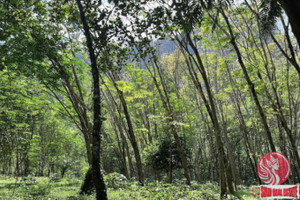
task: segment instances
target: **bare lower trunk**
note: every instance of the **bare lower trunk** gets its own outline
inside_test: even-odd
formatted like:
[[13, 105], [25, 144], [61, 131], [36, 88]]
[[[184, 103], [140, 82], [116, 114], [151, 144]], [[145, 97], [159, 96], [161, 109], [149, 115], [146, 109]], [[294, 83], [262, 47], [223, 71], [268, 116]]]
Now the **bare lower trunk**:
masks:
[[94, 186], [92, 178], [92, 170], [90, 167], [89, 170], [86, 172], [83, 184], [82, 185], [80, 191], [80, 195], [91, 195], [94, 190]]

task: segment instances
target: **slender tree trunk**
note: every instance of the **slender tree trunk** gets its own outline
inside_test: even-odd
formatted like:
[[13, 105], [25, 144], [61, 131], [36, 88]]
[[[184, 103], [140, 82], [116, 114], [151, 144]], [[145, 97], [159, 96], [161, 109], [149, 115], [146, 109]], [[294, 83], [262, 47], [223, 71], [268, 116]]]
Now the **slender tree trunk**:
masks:
[[169, 165], [169, 183], [172, 184], [173, 180], [173, 168], [172, 164], [173, 160], [172, 149], [173, 148], [169, 147], [169, 158], [170, 156]]
[[121, 157], [121, 161], [123, 162], [121, 162], [123, 165], [123, 170], [121, 170], [121, 173], [125, 173], [124, 174], [128, 179], [129, 177], [127, 166], [126, 158], [125, 143], [122, 137], [122, 135], [120, 132], [121, 140], [120, 142], [119, 136], [116, 125], [115, 124], [115, 123], [112, 124], [117, 140], [119, 149]]
[[[211, 89], [208, 79], [207, 74], [198, 50], [191, 38], [190, 33], [187, 33], [186, 35], [188, 43], [192, 49], [195, 55], [196, 60], [189, 51], [187, 46], [186, 46], [181, 43], [180, 44], [185, 51], [189, 54], [191, 59], [193, 60], [199, 71], [203, 79], [207, 94], [208, 100], [205, 96], [201, 85], [198, 79], [197, 75], [193, 69], [192, 63], [187, 59], [186, 60], [191, 75], [196, 87], [199, 91], [203, 101], [204, 101], [207, 110], [211, 119], [214, 129], [216, 137], [218, 157], [219, 176], [221, 192], [221, 198], [226, 198], [227, 194], [227, 185], [231, 193], [235, 192], [234, 191], [230, 177], [226, 177], [226, 166], [224, 162], [226, 158], [224, 150], [224, 146], [222, 140], [221, 128], [220, 127], [217, 115], [215, 103]], [[226, 183], [226, 179], [227, 181], [228, 185]]]
[[[87, 107], [84, 101], [81, 86], [78, 79], [76, 71], [74, 67], [72, 67], [72, 70], [78, 92], [76, 92], [73, 86], [70, 81], [70, 78], [65, 68], [56, 58], [52, 58], [51, 61], [52, 65], [58, 67], [54, 67], [60, 75], [63, 81], [63, 85], [69, 99], [77, 115], [79, 122], [78, 122], [69, 111], [66, 105], [54, 91], [48, 85], [44, 83], [46, 87], [54, 96], [62, 106], [68, 114], [70, 118], [82, 133], [84, 137], [87, 156], [88, 163], [91, 169], [92, 161], [92, 126], [89, 121], [90, 121], [87, 112]], [[81, 187], [80, 194], [82, 195], [87, 194], [91, 194], [94, 188], [93, 182], [91, 176], [92, 176], [89, 169], [85, 174], [85, 178]]]
[[16, 155], [16, 161], [15, 174], [16, 177], [19, 177], [19, 154], [17, 150]]
[[[121, 170], [128, 179], [129, 177], [127, 165], [126, 158], [126, 150], [125, 146], [127, 145], [126, 138], [124, 138], [124, 136], [121, 124], [120, 125], [119, 120], [117, 117], [115, 113], [116, 109], [114, 103], [114, 99], [112, 104], [104, 92], [104, 97], [110, 111], [112, 117], [111, 118], [111, 124], [115, 133], [117, 140], [120, 153], [122, 158], [123, 170]], [[111, 98], [113, 98], [112, 96]], [[119, 135], [118, 133], [119, 131]]]
[[184, 174], [186, 179], [186, 184], [188, 185], [192, 184], [190, 182], [190, 175], [188, 167], [187, 160], [183, 147], [175, 126], [173, 123], [174, 119], [173, 110], [170, 104], [169, 97], [169, 95], [167, 91], [166, 85], [164, 84], [164, 80], [158, 64], [154, 61], [153, 67], [157, 69], [159, 73], [160, 78], [162, 83], [163, 89], [163, 93], [159, 86], [158, 82], [156, 78], [148, 67], [147, 68], [151, 75], [157, 90], [158, 90], [160, 97], [161, 100], [163, 104], [163, 106], [166, 112], [169, 117], [169, 122], [171, 127], [171, 131], [174, 137], [176, 144], [177, 148], [179, 152], [182, 166], [184, 170]]
[[229, 20], [224, 11], [221, 7], [220, 10], [220, 11], [225, 21], [229, 31], [230, 42], [232, 45], [233, 46], [238, 58], [238, 61], [241, 67], [245, 78], [247, 82], [249, 88], [252, 95], [257, 108], [266, 134], [270, 147], [270, 148], [274, 153], [276, 150], [275, 145], [273, 141], [272, 134], [269, 128], [267, 121], [267, 119], [262, 107], [255, 89], [254, 83], [251, 80], [248, 73], [245, 65], [240, 51], [236, 42], [236, 40], [231, 27]]
[[[258, 183], [262, 183], [257, 175], [256, 169], [257, 163], [256, 161], [257, 159], [254, 153], [255, 152], [251, 146], [248, 135], [249, 135], [247, 128], [246, 123], [243, 116], [241, 109], [240, 102], [238, 99], [238, 97], [237, 93], [241, 93], [237, 90], [233, 90], [232, 95], [231, 93], [230, 97], [233, 103], [239, 122], [240, 125], [239, 128], [243, 134], [244, 145], [246, 153], [250, 163], [253, 174]], [[226, 65], [227, 67], [227, 71], [229, 78], [230, 83], [233, 88], [234, 86], [234, 81], [231, 75], [231, 73], [230, 69], [228, 65]], [[251, 152], [251, 157], [249, 152], [249, 151]], [[254, 163], [253, 161], [254, 159]]]
[[101, 160], [100, 161], [101, 141], [101, 130], [103, 119], [101, 112], [101, 98], [99, 78], [99, 71], [98, 69], [96, 55], [94, 51], [93, 43], [90, 31], [85, 15], [83, 7], [80, 0], [77, 0], [77, 4], [80, 14], [81, 21], [83, 25], [84, 32], [87, 42], [87, 46], [91, 63], [91, 71], [93, 79], [93, 115], [94, 113], [93, 120], [92, 146], [92, 172], [93, 178], [92, 176], [93, 181], [96, 191], [96, 200], [106, 200], [107, 198], [106, 188], [101, 170], [100, 164]]
[[235, 189], [237, 189], [237, 185], [239, 185], [239, 171], [236, 165], [235, 160], [234, 152], [232, 150], [231, 143], [230, 145], [228, 134], [227, 126], [227, 122], [225, 121], [224, 112], [222, 106], [223, 105], [219, 105], [219, 110], [221, 117], [223, 126], [223, 130], [225, 142], [225, 144], [227, 148], [228, 153], [226, 154], [229, 156], [227, 156], [229, 160], [228, 167], [231, 169], [230, 172], [235, 185]]
[[[121, 135], [122, 141], [125, 146], [127, 158], [128, 158], [129, 167], [130, 173], [130, 177], [134, 177], [135, 176], [134, 169], [131, 157], [129, 148], [128, 143], [125, 136], [124, 131], [127, 133], [128, 138], [130, 138], [127, 127], [126, 126], [121, 117], [121, 111], [116, 102], [108, 87], [107, 86], [107, 90], [112, 104], [110, 104], [113, 108], [112, 112], [111, 112], [114, 117], [114, 120], [118, 128], [119, 132]], [[118, 116], [116, 116], [115, 111], [116, 110], [118, 114]], [[108, 98], [107, 101], [109, 101]]]
[[144, 185], [144, 173], [143, 171], [141, 158], [139, 148], [136, 139], [131, 118], [126, 101], [123, 93], [118, 87], [116, 83], [116, 80], [119, 80], [119, 78], [113, 71], [111, 74], [111, 79], [115, 88], [116, 89], [122, 105], [126, 120], [128, 127], [129, 138], [133, 148], [135, 156], [137, 166], [138, 178], [141, 185]]

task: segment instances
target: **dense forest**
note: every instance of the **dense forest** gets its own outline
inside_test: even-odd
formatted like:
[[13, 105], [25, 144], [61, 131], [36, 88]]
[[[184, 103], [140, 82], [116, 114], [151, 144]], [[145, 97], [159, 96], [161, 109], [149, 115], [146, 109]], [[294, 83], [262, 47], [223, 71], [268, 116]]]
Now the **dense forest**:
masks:
[[292, 174], [285, 184], [296, 184], [300, 182], [299, 130], [300, 122], [300, 52], [300, 2], [296, 0], [169, 0], [134, 0], [130, 1], [116, 0], [66, 0], [62, 1], [46, 0], [0, 0], [0, 199], [201, 199], [257, 199], [251, 193], [251, 186], [263, 184], [257, 173], [258, 160], [267, 152], [281, 152], [290, 160]]

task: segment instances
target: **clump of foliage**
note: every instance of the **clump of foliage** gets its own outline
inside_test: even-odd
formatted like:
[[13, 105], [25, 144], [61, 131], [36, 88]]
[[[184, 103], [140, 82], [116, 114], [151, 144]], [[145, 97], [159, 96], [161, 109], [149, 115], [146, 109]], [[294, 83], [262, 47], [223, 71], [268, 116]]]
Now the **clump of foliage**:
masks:
[[[176, 143], [174, 139], [170, 138], [164, 138], [157, 147], [158, 148], [153, 148], [151, 152], [150, 150], [149, 153], [145, 155], [146, 159], [146, 164], [156, 170], [159, 170], [167, 172], [171, 169], [170, 166], [173, 169], [177, 169], [181, 167], [181, 163], [180, 154], [176, 145]], [[181, 137], [181, 140], [183, 144], [186, 156], [187, 155], [191, 155], [186, 143], [183, 137]]]
[[127, 187], [129, 183], [126, 177], [122, 174], [115, 172], [113, 173], [107, 174], [105, 177], [105, 182], [107, 185], [107, 187], [115, 189], [121, 188], [125, 188]]
[[26, 178], [23, 178], [20, 184], [19, 192], [22, 194], [24, 199], [38, 199], [47, 197], [49, 195], [52, 188], [50, 182], [50, 180], [46, 179], [45, 179], [41, 182], [37, 182], [36, 178], [31, 176], [30, 176]]

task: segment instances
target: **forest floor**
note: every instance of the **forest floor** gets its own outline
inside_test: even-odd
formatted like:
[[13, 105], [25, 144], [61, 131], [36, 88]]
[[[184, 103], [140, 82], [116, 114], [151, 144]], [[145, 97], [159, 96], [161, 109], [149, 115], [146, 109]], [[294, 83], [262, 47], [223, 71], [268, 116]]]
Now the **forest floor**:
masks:
[[[14, 178], [0, 177], [0, 199], [7, 200], [62, 200], [66, 199], [90, 200], [94, 199], [94, 195], [88, 196], [79, 196], [78, 192], [82, 181], [78, 179], [53, 179], [41, 177], [37, 178], [33, 177], [25, 179], [20, 178], [17, 180]], [[147, 183], [147, 186], [143, 187], [139, 186], [136, 182], [132, 182], [125, 184], [116, 184], [116, 180], [109, 182], [108, 193], [108, 198], [111, 200], [140, 200], [144, 199], [159, 200], [186, 200], [190, 199], [201, 200], [217, 200], [219, 195], [218, 187], [213, 184], [199, 184], [193, 183], [190, 187], [180, 184]], [[259, 199], [251, 195], [251, 190], [247, 187], [240, 187], [240, 190], [234, 195], [229, 195], [228, 199], [241, 199], [246, 200]]]

